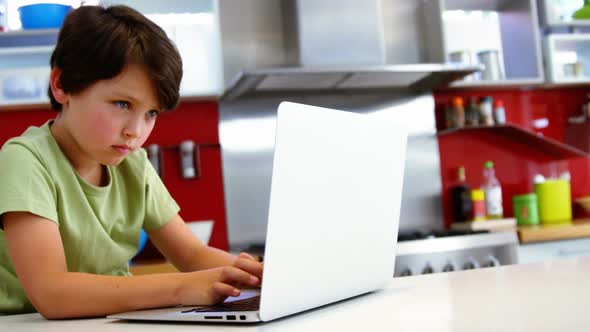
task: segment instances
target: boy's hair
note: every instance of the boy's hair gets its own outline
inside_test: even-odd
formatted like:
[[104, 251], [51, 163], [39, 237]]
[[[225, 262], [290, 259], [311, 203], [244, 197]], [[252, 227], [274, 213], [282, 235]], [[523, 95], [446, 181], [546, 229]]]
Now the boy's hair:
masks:
[[[62, 71], [60, 81], [64, 92], [74, 94], [81, 92], [99, 80], [110, 79], [120, 74], [128, 64], [137, 64], [143, 66], [154, 84], [161, 109], [170, 110], [176, 107], [179, 97], [179, 88], [182, 77], [182, 61], [177, 49], [161, 28], [140, 13], [131, 8], [119, 5], [106, 8], [98, 6], [82, 6], [68, 14], [59, 33], [58, 40], [50, 60], [51, 68], [57, 67]], [[59, 112], [63, 106], [57, 102], [49, 87], [48, 92], [52, 108]]]

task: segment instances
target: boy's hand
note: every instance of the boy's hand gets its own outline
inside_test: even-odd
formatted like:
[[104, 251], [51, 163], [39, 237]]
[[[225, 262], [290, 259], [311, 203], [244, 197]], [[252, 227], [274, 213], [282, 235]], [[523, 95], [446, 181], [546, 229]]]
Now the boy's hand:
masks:
[[219, 303], [231, 296], [239, 296], [241, 287], [258, 287], [261, 283], [263, 264], [257, 261], [251, 256], [245, 253], [241, 253], [235, 260], [233, 265], [205, 270], [196, 272], [187, 273], [180, 290], [180, 304], [187, 305], [209, 305]]
[[263, 264], [259, 262], [250, 255], [248, 253], [242, 252], [237, 257], [233, 265], [233, 266], [249, 273], [255, 276], [261, 280], [263, 272]]

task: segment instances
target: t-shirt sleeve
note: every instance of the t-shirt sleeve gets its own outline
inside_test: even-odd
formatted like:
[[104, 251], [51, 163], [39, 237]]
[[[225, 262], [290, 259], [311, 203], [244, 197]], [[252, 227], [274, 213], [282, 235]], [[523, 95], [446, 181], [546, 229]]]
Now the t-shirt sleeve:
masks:
[[179, 206], [170, 194], [146, 156], [145, 155], [146, 171], [146, 210], [143, 228], [147, 230], [151, 230], [156, 229], [162, 226], [172, 219], [180, 210]]
[[28, 147], [18, 143], [7, 143], [0, 151], [0, 227], [3, 227], [1, 216], [7, 212], [28, 212], [51, 220], [58, 224], [59, 223], [56, 206], [57, 198], [57, 193], [55, 185], [45, 167], [42, 163]]

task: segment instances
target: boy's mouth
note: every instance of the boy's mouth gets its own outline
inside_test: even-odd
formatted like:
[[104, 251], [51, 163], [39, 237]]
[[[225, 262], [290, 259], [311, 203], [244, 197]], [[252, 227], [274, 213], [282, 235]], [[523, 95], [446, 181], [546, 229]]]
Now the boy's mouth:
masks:
[[132, 150], [132, 148], [128, 146], [124, 145], [113, 145], [112, 147], [118, 152], [121, 154], [125, 155], [131, 152]]

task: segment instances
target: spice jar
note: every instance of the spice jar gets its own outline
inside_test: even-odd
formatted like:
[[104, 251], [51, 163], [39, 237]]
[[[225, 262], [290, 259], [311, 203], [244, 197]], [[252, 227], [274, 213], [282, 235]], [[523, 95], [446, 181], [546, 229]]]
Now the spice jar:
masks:
[[473, 211], [472, 220], [475, 221], [482, 221], [486, 219], [485, 196], [483, 189], [474, 189], [471, 191], [472, 207], [472, 213]]

